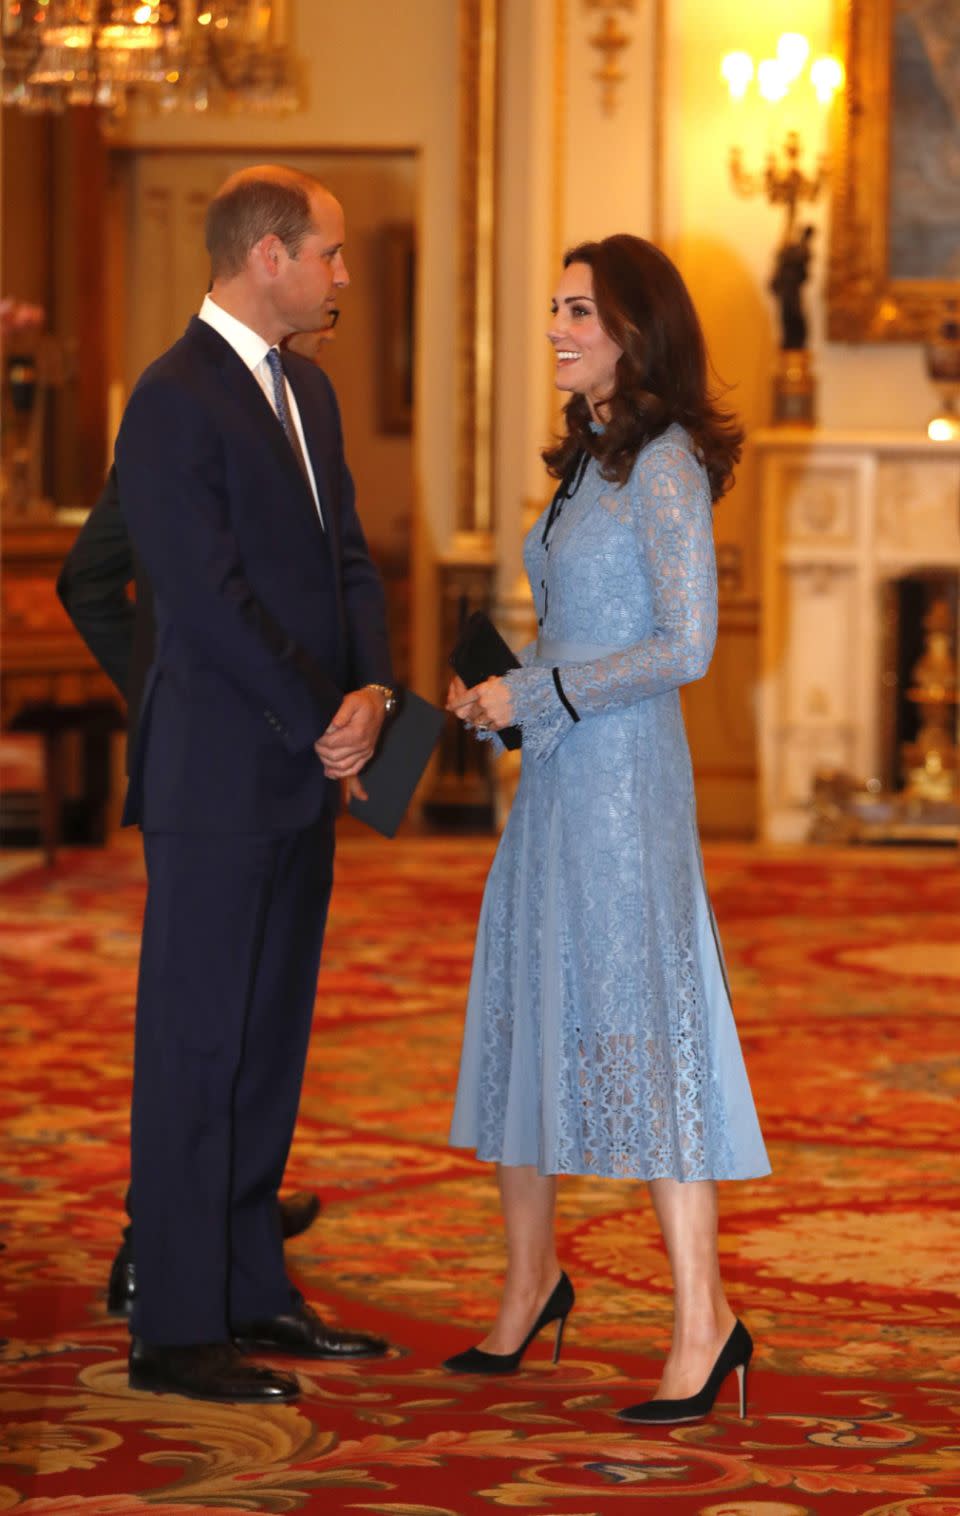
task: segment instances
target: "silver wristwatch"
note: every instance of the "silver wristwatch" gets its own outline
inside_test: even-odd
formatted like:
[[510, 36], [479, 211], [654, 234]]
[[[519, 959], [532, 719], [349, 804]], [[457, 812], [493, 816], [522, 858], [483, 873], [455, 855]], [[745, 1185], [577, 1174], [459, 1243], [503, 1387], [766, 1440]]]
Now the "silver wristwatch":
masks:
[[394, 690], [390, 687], [377, 683], [371, 683], [364, 687], [375, 690], [382, 694], [384, 698], [384, 707], [386, 716], [392, 715], [395, 711], [397, 707], [397, 698]]

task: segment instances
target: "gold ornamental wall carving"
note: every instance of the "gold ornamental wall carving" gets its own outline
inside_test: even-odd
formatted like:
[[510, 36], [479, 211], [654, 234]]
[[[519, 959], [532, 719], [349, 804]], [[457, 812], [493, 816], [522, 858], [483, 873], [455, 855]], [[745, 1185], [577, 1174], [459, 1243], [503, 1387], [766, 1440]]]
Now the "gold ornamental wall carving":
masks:
[[635, 8], [635, 0], [582, 0], [588, 11], [601, 12], [599, 29], [589, 38], [590, 44], [600, 55], [601, 63], [593, 76], [600, 86], [602, 107], [606, 114], [612, 114], [616, 109], [618, 87], [625, 81], [627, 76], [620, 66], [620, 60], [632, 41], [631, 35], [621, 27], [618, 11], [633, 12]]

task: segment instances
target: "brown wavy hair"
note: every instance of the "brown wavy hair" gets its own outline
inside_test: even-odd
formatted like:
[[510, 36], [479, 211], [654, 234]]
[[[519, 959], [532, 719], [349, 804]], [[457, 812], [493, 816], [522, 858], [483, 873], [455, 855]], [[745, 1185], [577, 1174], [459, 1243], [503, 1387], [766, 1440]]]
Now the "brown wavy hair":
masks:
[[675, 422], [685, 427], [707, 472], [714, 503], [729, 489], [745, 435], [734, 413], [720, 407], [709, 383], [707, 353], [700, 322], [681, 275], [671, 260], [648, 240], [619, 233], [599, 241], [579, 244], [564, 255], [564, 268], [579, 262], [591, 267], [598, 317], [604, 330], [623, 352], [616, 365], [614, 391], [604, 406], [606, 417], [602, 434], [590, 429], [591, 412], [585, 395], [574, 394], [565, 407], [566, 434], [542, 454], [550, 474], [563, 479], [581, 451], [599, 459], [602, 477], [618, 484], [625, 484], [640, 450]]

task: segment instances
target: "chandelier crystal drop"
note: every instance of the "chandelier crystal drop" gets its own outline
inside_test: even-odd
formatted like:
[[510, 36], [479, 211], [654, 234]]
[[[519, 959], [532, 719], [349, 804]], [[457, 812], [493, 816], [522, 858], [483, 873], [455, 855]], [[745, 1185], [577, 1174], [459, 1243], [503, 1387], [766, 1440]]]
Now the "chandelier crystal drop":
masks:
[[282, 29], [281, 0], [97, 0], [1, 0], [3, 49], [0, 88], [3, 104], [31, 112], [60, 111], [70, 105], [96, 105], [112, 116], [123, 115], [133, 98], [163, 112], [217, 109], [276, 112], [296, 109], [298, 100]]

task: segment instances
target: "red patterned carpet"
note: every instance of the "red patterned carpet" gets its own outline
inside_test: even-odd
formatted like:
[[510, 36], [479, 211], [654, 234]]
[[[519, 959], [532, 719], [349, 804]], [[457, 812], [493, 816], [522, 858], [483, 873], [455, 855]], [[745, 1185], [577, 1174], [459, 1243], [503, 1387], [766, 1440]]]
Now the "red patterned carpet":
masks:
[[482, 1383], [444, 1376], [437, 1360], [475, 1340], [493, 1310], [501, 1257], [491, 1173], [445, 1145], [472, 931], [491, 843], [404, 839], [388, 846], [352, 832], [343, 841], [305, 1100], [289, 1175], [292, 1186], [321, 1188], [326, 1214], [289, 1252], [303, 1290], [333, 1317], [383, 1330], [399, 1347], [384, 1365], [309, 1369], [301, 1404], [265, 1412], [129, 1393], [124, 1377], [125, 1330], [103, 1311], [103, 1283], [118, 1236], [142, 874], [134, 838], [101, 853], [64, 854], [52, 875], [34, 867], [2, 884], [4, 1015], [0, 1028], [0, 1098], [4, 1144], [0, 1271], [0, 1510], [24, 1513], [376, 1512], [432, 1516], [512, 1509], [550, 1516], [611, 1516], [622, 1511], [717, 1516], [960, 1516], [960, 1393], [957, 1022], [960, 1017], [960, 873], [954, 853], [826, 852], [776, 856], [728, 846], [708, 849], [708, 872], [729, 956], [741, 1030], [775, 1167], [773, 1180], [724, 1188], [724, 1249], [730, 1292], [759, 1344], [747, 1421], [735, 1416], [733, 1384], [711, 1421], [655, 1434], [626, 1431], [609, 1413], [654, 1382], [668, 1327], [669, 1281], [644, 1192], [635, 1184], [568, 1181], [562, 1188], [563, 1255], [580, 1296], [557, 1370], [540, 1344], [518, 1377]]

